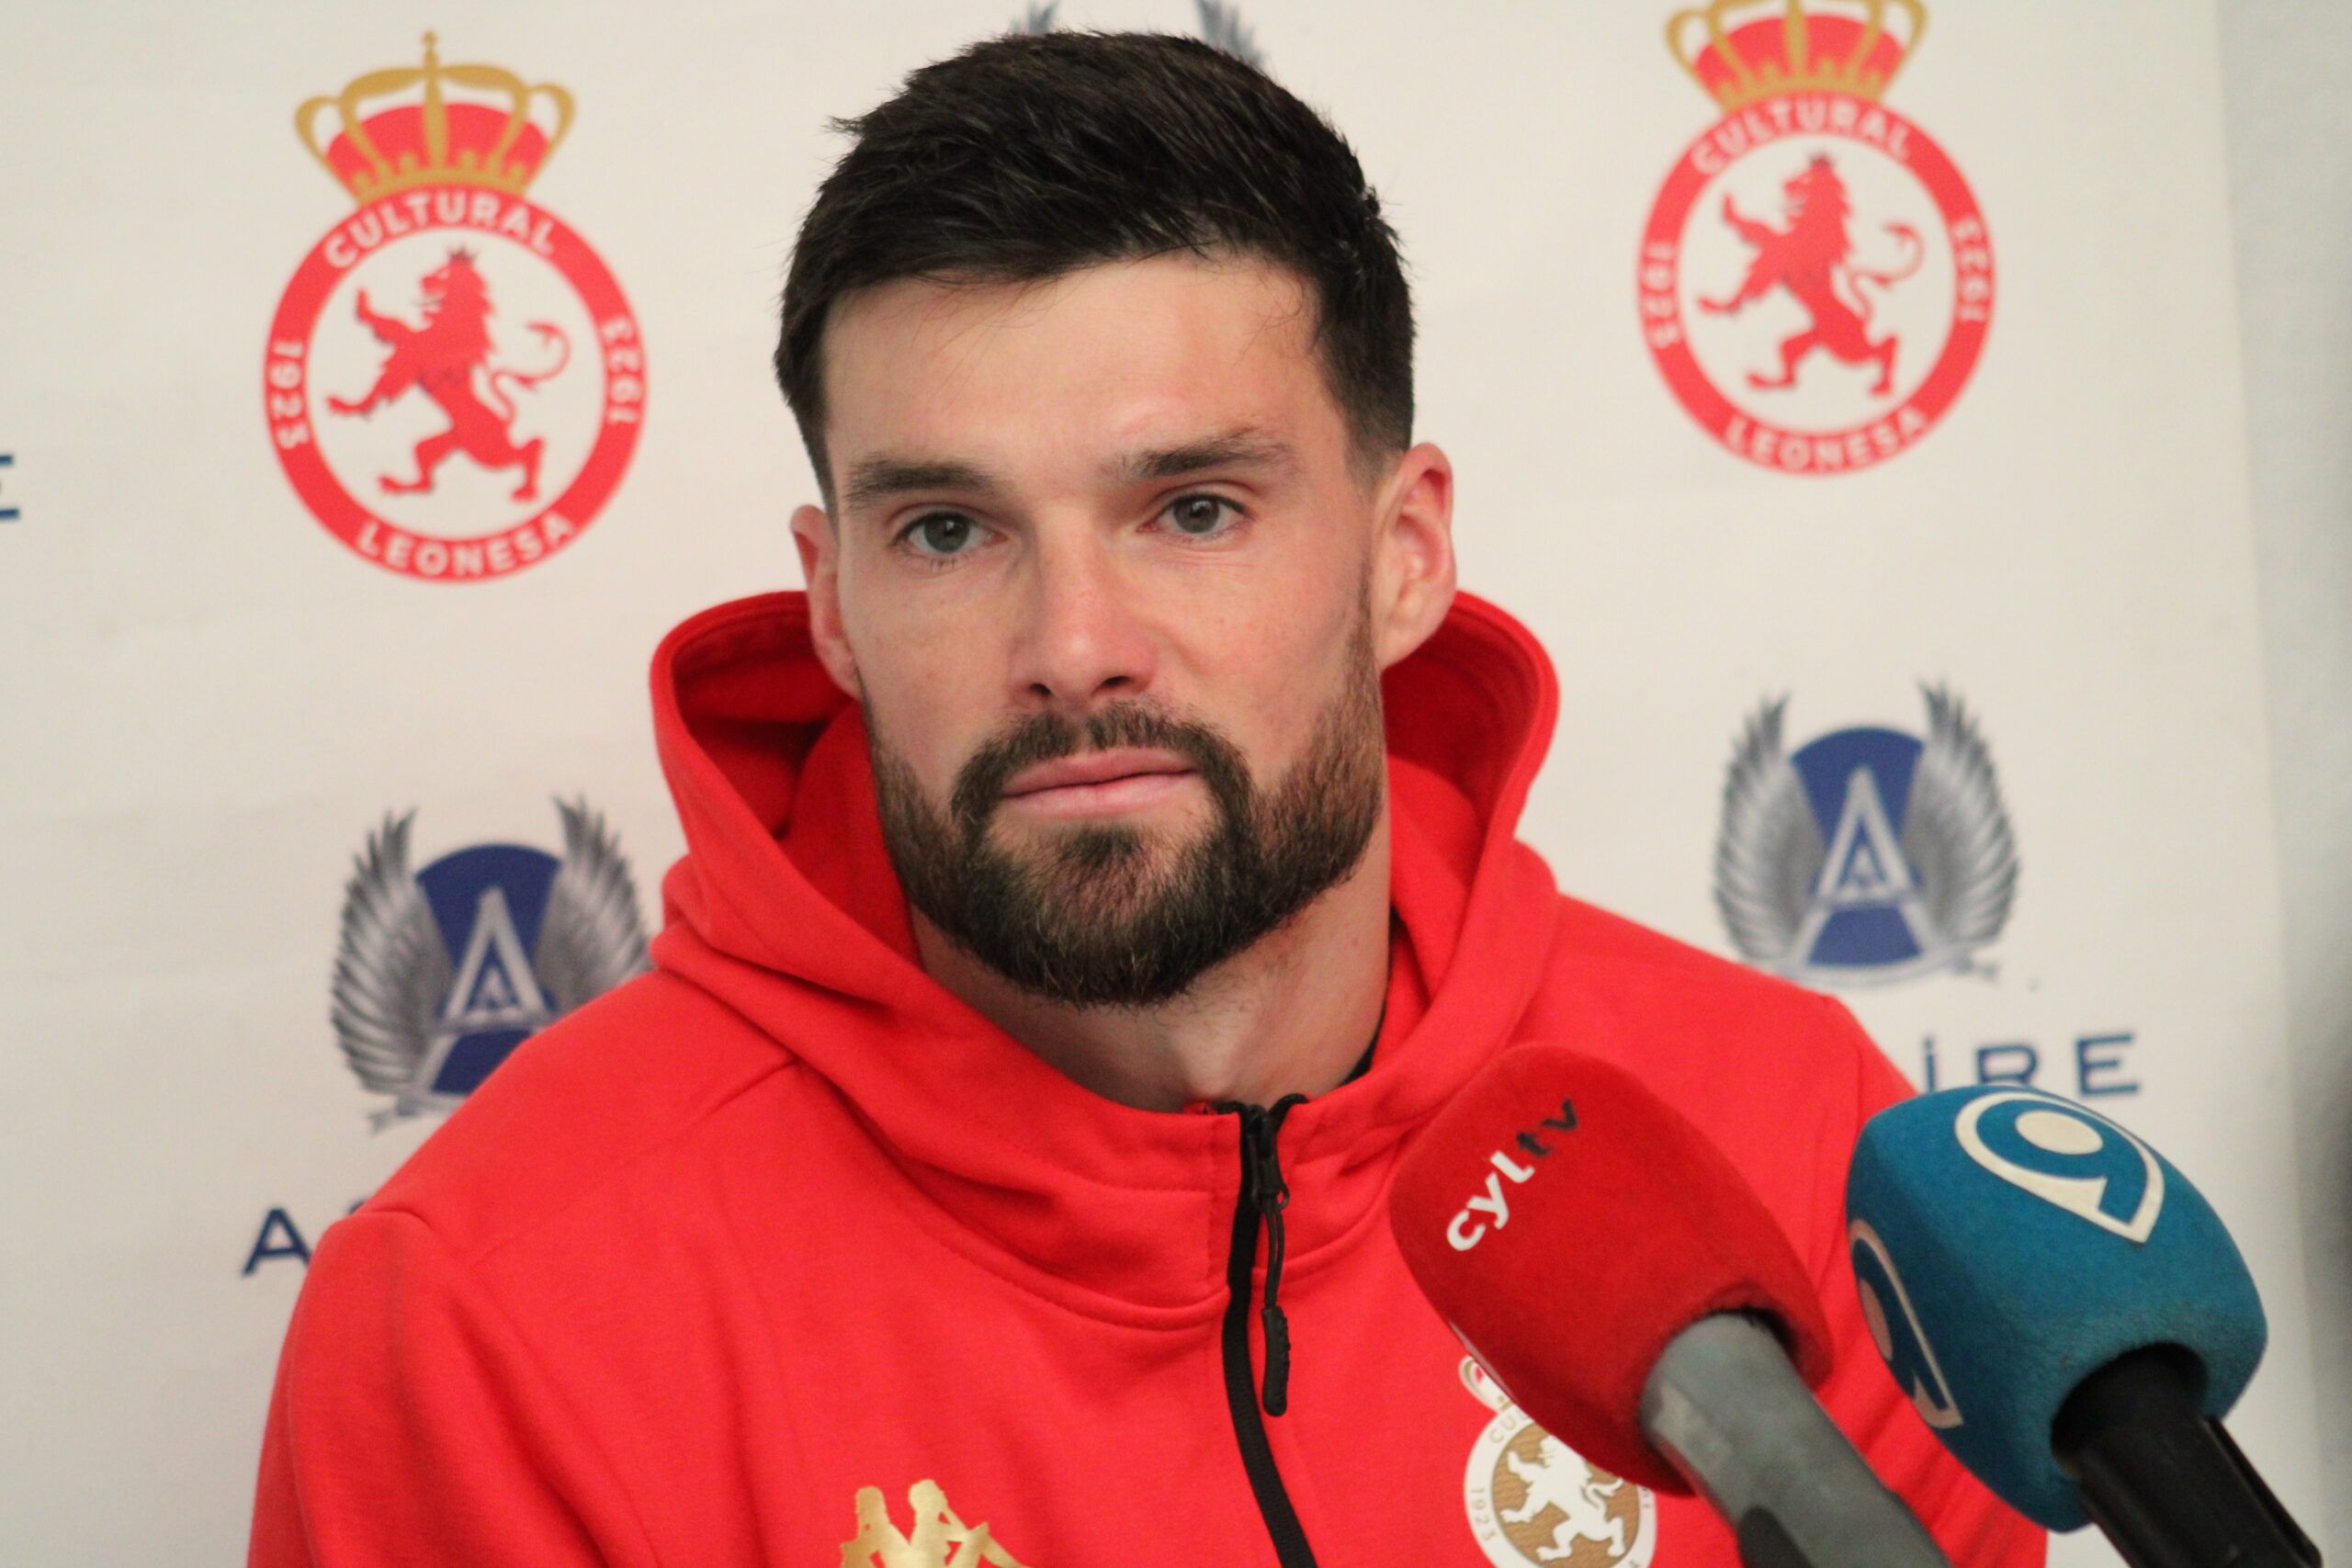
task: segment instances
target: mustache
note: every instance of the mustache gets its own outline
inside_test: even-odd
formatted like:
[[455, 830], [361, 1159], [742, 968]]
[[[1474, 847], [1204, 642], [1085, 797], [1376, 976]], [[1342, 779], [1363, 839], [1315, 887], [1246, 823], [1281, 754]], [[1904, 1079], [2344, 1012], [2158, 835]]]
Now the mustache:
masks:
[[1012, 776], [1032, 766], [1091, 750], [1127, 748], [1162, 750], [1189, 761], [1218, 800], [1233, 809], [1247, 801], [1250, 790], [1249, 773], [1237, 746], [1214, 726], [1204, 721], [1182, 719], [1147, 702], [1128, 701], [1107, 705], [1080, 723], [1046, 711], [1025, 716], [978, 749], [959, 771], [950, 799], [951, 813], [968, 840], [979, 839]]

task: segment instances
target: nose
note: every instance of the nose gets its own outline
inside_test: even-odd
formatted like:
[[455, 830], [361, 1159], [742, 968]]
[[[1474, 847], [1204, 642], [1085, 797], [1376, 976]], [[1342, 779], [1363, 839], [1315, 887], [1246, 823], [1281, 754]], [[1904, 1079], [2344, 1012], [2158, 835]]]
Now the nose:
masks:
[[1148, 624], [1104, 542], [1091, 527], [1058, 531], [1040, 527], [1030, 554], [1011, 672], [1013, 702], [1022, 708], [1056, 711], [1071, 719], [1082, 719], [1106, 704], [1143, 694], [1150, 685], [1157, 660]]

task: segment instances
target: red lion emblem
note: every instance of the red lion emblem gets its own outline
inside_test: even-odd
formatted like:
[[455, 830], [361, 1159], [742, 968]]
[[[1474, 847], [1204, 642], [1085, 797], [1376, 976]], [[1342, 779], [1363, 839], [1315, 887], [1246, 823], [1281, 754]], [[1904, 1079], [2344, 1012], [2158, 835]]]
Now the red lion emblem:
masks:
[[1884, 229], [1910, 247], [1909, 260], [1897, 270], [1873, 271], [1854, 267], [1848, 227], [1851, 206], [1846, 187], [1826, 154], [1815, 153], [1805, 169], [1783, 185], [1789, 227], [1784, 231], [1740, 214], [1728, 193], [1724, 198], [1723, 218], [1757, 253], [1738, 290], [1725, 299], [1701, 299], [1700, 305], [1711, 313], [1730, 313], [1783, 286], [1809, 311], [1812, 324], [1780, 344], [1781, 372], [1777, 378], [1751, 371], [1747, 378], [1754, 389], [1774, 389], [1793, 386], [1798, 364], [1816, 347], [1849, 364], [1876, 363], [1881, 370], [1872, 393], [1890, 394], [1898, 340], [1893, 333], [1873, 343], [1869, 333], [1872, 300], [1860, 287], [1866, 282], [1885, 288], [1917, 271], [1925, 247], [1910, 225], [1888, 222]]
[[[570, 360], [569, 342], [559, 327], [544, 321], [528, 324], [556, 352], [555, 363], [532, 374], [489, 366], [491, 306], [486, 284], [468, 250], [453, 248], [447, 263], [422, 279], [424, 324], [416, 328], [372, 310], [365, 289], [356, 296], [356, 315], [390, 351], [374, 387], [357, 402], [330, 395], [327, 405], [339, 415], [364, 415], [413, 389], [421, 389], [451, 420], [449, 427], [416, 444], [416, 475], [411, 480], [379, 475], [379, 484], [388, 494], [430, 491], [436, 468], [460, 450], [487, 469], [521, 466], [525, 476], [513, 499], [528, 501], [536, 495], [544, 442], [537, 436], [518, 445], [512, 435], [516, 411], [504, 386], [535, 387], [560, 373]], [[488, 398], [476, 390], [479, 372]]]

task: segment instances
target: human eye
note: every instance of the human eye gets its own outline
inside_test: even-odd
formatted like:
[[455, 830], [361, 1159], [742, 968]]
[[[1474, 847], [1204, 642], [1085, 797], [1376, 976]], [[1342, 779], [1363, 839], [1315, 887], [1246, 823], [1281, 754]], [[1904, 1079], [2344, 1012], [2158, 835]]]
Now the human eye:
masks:
[[1159, 514], [1175, 533], [1187, 538], [1206, 539], [1218, 538], [1234, 531], [1243, 514], [1237, 504], [1214, 493], [1197, 492], [1177, 497]]
[[922, 514], [900, 530], [893, 542], [923, 561], [937, 564], [973, 553], [983, 530], [969, 514], [949, 511], [934, 511]]

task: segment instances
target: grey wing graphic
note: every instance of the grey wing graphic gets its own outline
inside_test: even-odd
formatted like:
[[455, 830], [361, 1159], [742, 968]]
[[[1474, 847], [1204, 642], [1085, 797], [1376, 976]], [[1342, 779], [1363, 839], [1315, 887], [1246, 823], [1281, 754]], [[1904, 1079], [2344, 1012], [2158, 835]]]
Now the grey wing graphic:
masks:
[[2009, 915], [2018, 871], [2013, 836], [1986, 742], [1962, 702], [1941, 686], [1923, 686], [1929, 727], [1906, 804], [1900, 848], [1919, 886], [1922, 904], [1939, 944], [1962, 953], [1995, 941]]
[[647, 947], [628, 865], [601, 817], [585, 805], [559, 802], [565, 852], [551, 886], [532, 959], [533, 970], [557, 1016], [561, 1016], [649, 967]]
[[355, 1073], [368, 1090], [395, 1095], [406, 1086], [424, 1057], [452, 980], [452, 962], [422, 890], [409, 868], [409, 832], [414, 813], [386, 820], [369, 838], [347, 884], [332, 989], [332, 1020], [337, 1042]]
[[1011, 31], [1015, 34], [1037, 35], [1056, 30], [1059, 0], [1033, 0], [1022, 17], [1012, 26]]
[[1253, 33], [1240, 21], [1238, 5], [1223, 0], [1196, 0], [1202, 40], [1262, 72], [1265, 68], [1264, 57], [1255, 43]]
[[1782, 750], [1782, 719], [1788, 698], [1768, 699], [1748, 720], [1736, 749], [1724, 788], [1722, 825], [1713, 865], [1716, 906], [1736, 947], [1747, 962], [1776, 970], [1796, 966], [1803, 956], [1792, 952], [1826, 859], [1826, 848], [1798, 773]]

